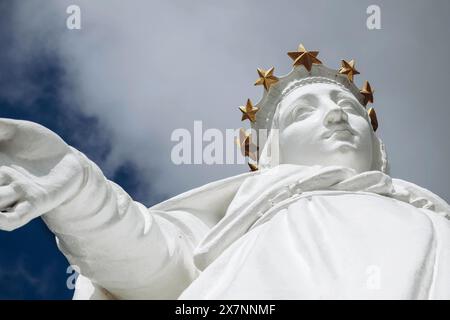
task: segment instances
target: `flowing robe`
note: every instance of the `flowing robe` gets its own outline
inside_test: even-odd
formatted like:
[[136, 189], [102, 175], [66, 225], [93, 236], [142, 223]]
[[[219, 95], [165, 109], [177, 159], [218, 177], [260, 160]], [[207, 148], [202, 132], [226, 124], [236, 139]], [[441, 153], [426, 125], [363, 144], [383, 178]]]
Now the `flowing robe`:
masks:
[[407, 182], [391, 178], [382, 172], [374, 171], [357, 174], [354, 170], [341, 167], [307, 167], [283, 165], [264, 171], [244, 174], [208, 184], [180, 195], [148, 209], [131, 199], [120, 187], [105, 179], [100, 170], [82, 154], [78, 153], [85, 165], [85, 182], [76, 195], [55, 210], [44, 215], [44, 220], [57, 237], [58, 245], [70, 262], [81, 270], [74, 299], [177, 299], [450, 299], [450, 208], [447, 203], [429, 191]]

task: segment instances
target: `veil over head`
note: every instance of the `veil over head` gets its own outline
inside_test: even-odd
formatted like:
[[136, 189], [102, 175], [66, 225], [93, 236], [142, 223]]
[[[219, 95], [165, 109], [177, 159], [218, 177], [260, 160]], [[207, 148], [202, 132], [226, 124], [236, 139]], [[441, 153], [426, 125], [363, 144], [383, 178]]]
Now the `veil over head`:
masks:
[[[273, 109], [274, 111], [271, 125], [266, 132], [270, 132], [265, 140], [260, 134], [258, 138], [260, 145], [263, 144], [258, 163], [260, 169], [272, 168], [280, 164], [279, 141], [279, 122], [281, 106], [283, 98], [300, 87], [317, 83], [327, 83], [336, 85], [343, 90], [349, 91], [345, 86], [338, 82], [331, 79], [319, 77], [310, 77], [292, 81], [282, 93], [281, 97]], [[372, 129], [371, 133], [373, 144], [373, 153], [371, 170], [378, 171], [388, 174], [389, 172], [389, 167], [385, 145]], [[368, 112], [363, 112], [365, 118], [369, 125], [371, 125], [371, 121], [367, 113]], [[361, 104], [360, 108], [364, 108]]]

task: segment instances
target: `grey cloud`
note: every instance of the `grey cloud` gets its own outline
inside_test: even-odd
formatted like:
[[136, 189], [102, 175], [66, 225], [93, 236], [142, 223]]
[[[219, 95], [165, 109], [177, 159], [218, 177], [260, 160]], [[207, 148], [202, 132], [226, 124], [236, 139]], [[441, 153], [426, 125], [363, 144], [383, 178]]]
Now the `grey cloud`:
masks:
[[[21, 1], [16, 4], [14, 36], [20, 39], [14, 50], [18, 64], [26, 67], [30, 52], [54, 52], [63, 63], [68, 85], [62, 89], [69, 105], [88, 115], [97, 117], [112, 141], [113, 149], [108, 162], [102, 165], [105, 170], [112, 170], [125, 161], [131, 161], [141, 169], [143, 179], [151, 180], [162, 193], [174, 194], [213, 180], [248, 170], [243, 166], [176, 166], [170, 163], [170, 134], [177, 127], [192, 129], [194, 120], [203, 120], [205, 127], [234, 128], [241, 126], [237, 106], [244, 103], [247, 97], [257, 101], [262, 91], [252, 85], [256, 77], [255, 68], [275, 66], [276, 74], [287, 73], [291, 63], [285, 52], [296, 48], [300, 40], [308, 48], [320, 50], [321, 60], [330, 67], [338, 67], [340, 59], [355, 58], [361, 75], [355, 80], [360, 84], [367, 78], [375, 88], [375, 105], [380, 121], [379, 132], [388, 148], [393, 176], [408, 180], [430, 189], [446, 199], [450, 200], [449, 145], [450, 127], [446, 124], [450, 118], [446, 87], [450, 79], [450, 66], [446, 59], [450, 53], [448, 37], [450, 2], [442, 0], [431, 3], [423, 1], [248, 1], [72, 1], [50, 0], [45, 2]], [[82, 12], [82, 31], [70, 31], [65, 28], [65, 8], [72, 3], [80, 4]], [[382, 30], [369, 31], [366, 27], [366, 7], [371, 4], [381, 5]]]

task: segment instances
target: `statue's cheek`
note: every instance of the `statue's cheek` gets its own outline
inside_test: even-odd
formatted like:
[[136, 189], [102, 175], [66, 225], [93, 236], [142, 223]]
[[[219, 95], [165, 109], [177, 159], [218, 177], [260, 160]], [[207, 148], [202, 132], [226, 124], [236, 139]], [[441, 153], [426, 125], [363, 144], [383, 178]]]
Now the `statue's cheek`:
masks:
[[304, 141], [315, 139], [319, 136], [318, 132], [320, 131], [320, 126], [312, 121], [308, 121], [304, 120], [306, 121], [296, 122], [291, 124], [283, 130], [281, 132], [281, 136], [289, 140]]

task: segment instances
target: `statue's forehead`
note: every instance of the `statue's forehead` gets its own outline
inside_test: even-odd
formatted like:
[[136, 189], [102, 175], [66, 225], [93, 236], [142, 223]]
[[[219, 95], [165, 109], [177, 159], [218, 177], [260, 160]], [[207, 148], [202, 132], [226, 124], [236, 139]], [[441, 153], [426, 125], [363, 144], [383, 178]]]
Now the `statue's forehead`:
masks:
[[295, 100], [303, 98], [308, 99], [318, 99], [322, 97], [329, 97], [333, 99], [337, 99], [341, 96], [347, 96], [352, 97], [356, 99], [349, 90], [342, 86], [336, 84], [324, 83], [315, 83], [311, 84], [308, 84], [294, 89], [285, 96], [282, 100], [282, 104], [289, 104], [295, 101]]
[[321, 100], [325, 98], [333, 101], [337, 104], [340, 99], [350, 99], [354, 101], [353, 105], [356, 111], [358, 111], [365, 119], [367, 115], [364, 108], [350, 90], [345, 87], [338, 84], [330, 83], [312, 83], [294, 89], [285, 96], [278, 107], [278, 114], [282, 119], [297, 107], [303, 104], [305, 105], [319, 107], [321, 106]]

